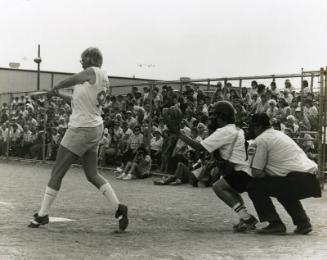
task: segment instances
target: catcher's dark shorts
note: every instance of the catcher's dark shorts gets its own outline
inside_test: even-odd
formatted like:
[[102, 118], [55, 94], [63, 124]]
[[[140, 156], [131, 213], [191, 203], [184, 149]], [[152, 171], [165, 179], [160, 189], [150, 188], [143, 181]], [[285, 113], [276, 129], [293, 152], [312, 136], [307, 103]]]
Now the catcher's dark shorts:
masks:
[[254, 179], [245, 172], [241, 171], [234, 171], [233, 173], [223, 177], [228, 184], [239, 193], [243, 193], [243, 192], [247, 191], [247, 187], [251, 180], [252, 181]]
[[95, 127], [72, 127], [68, 128], [61, 142], [61, 145], [80, 157], [83, 156], [85, 152], [90, 151], [98, 152], [98, 142], [102, 139], [103, 133], [104, 128], [102, 124]]

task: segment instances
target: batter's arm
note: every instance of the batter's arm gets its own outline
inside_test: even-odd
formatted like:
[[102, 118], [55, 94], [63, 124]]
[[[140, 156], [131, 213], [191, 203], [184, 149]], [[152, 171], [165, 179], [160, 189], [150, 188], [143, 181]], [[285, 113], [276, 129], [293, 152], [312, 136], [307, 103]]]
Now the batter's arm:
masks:
[[94, 84], [96, 80], [96, 76], [94, 71], [92, 68], [88, 68], [84, 70], [65, 79], [56, 84], [53, 88], [53, 89], [57, 90], [74, 86], [74, 85], [81, 84], [87, 81], [91, 84]]

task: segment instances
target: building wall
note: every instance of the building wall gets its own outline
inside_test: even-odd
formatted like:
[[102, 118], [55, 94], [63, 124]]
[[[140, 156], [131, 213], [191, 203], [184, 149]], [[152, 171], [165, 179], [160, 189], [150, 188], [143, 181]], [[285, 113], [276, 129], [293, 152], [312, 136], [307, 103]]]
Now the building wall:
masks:
[[[0, 68], [0, 101], [1, 103], [9, 101], [10, 97], [26, 95], [29, 92], [37, 90], [37, 71], [35, 70], [10, 69], [6, 68]], [[66, 78], [73, 73], [56, 72], [48, 71], [40, 71], [40, 90], [49, 90], [58, 82]], [[134, 78], [120, 77], [110, 77], [109, 78], [111, 86], [127, 84], [140, 83], [147, 82], [153, 80], [145, 79]], [[125, 94], [129, 92], [131, 87], [124, 87], [122, 88], [112, 88], [112, 95]], [[140, 89], [144, 87], [139, 87]]]

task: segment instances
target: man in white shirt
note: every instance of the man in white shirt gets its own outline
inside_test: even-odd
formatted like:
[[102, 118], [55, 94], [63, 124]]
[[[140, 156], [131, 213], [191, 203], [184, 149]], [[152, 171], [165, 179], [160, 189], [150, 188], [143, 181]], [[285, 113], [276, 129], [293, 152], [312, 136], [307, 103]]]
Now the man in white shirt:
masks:
[[270, 197], [275, 197], [282, 205], [291, 217], [294, 223], [297, 227], [293, 232], [297, 234], [306, 234], [312, 231], [310, 220], [302, 206], [300, 200], [309, 197], [321, 197], [320, 185], [315, 175], [317, 168], [316, 163], [310, 160], [304, 152], [291, 138], [279, 131], [270, 127], [269, 118], [265, 113], [253, 115], [250, 127], [250, 135], [256, 139], [250, 144], [248, 151], [250, 164], [252, 171], [253, 180], [249, 184], [247, 188], [249, 196], [252, 200], [261, 222], [268, 221], [269, 225], [256, 232], [263, 234], [282, 234], [286, 232], [286, 228], [279, 216], [274, 206]]

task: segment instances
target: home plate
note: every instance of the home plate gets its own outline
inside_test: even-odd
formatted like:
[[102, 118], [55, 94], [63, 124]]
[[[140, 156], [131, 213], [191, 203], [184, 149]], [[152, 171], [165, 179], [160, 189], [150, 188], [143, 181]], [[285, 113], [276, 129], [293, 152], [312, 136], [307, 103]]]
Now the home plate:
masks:
[[12, 203], [0, 201], [0, 205], [8, 207], [13, 208], [13, 207]]
[[50, 217], [49, 220], [51, 222], [67, 222], [74, 221], [76, 220], [66, 218], [56, 217]]

